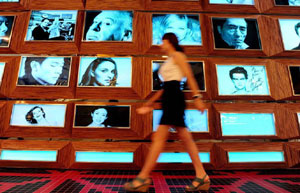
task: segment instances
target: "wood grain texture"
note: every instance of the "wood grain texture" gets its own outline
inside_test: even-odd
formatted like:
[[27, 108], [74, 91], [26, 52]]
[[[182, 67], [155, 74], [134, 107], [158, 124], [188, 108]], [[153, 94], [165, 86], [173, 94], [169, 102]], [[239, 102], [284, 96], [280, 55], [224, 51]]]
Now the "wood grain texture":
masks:
[[257, 13], [261, 12], [259, 4], [260, 0], [254, 0], [255, 4], [253, 5], [244, 5], [226, 4], [211, 4], [210, 5], [209, 0], [201, 0], [202, 6], [204, 11], [211, 12], [215, 12], [221, 10], [222, 10], [222, 12], [242, 13]]
[[80, 142], [72, 142], [72, 146], [73, 146], [75, 152], [78, 151], [83, 151], [94, 152], [92, 151], [101, 152], [133, 152], [134, 156], [134, 158], [133, 163], [106, 163], [100, 162], [102, 163], [75, 162], [75, 158], [73, 163], [70, 168], [83, 169], [133, 169], [137, 169], [141, 168], [136, 163], [140, 164], [140, 160], [136, 160], [136, 159], [140, 159], [142, 151], [140, 150], [141, 143], [127, 142], [86, 142], [82, 141]]
[[[144, 122], [146, 117], [143, 116], [136, 113], [136, 109], [139, 105], [136, 103], [107, 103], [101, 102], [103, 103], [89, 102], [79, 102], [74, 104], [70, 123], [72, 124], [72, 138], [87, 138], [110, 139], [143, 139], [144, 134], [143, 125]], [[109, 106], [120, 105], [130, 106], [131, 113], [130, 116], [130, 127], [129, 129], [125, 128], [112, 128], [114, 127], [106, 128], [101, 128], [79, 127], [74, 127], [75, 104], [78, 105], [105, 105]]]
[[62, 9], [67, 10], [80, 10], [84, 9], [84, 0], [72, 0], [72, 2], [67, 4], [65, 0], [50, 0], [52, 1], [46, 0], [28, 0], [29, 2], [29, 8], [31, 9], [35, 9], [54, 10]]
[[[131, 55], [138, 54], [139, 52], [138, 47], [138, 43], [143, 40], [144, 36], [141, 36], [141, 32], [143, 27], [143, 16], [137, 11], [133, 11], [133, 24], [132, 22], [133, 29], [132, 33], [133, 37], [132, 38], [132, 42], [110, 41], [95, 42], [83, 41], [83, 36], [84, 26], [83, 24], [82, 31], [82, 35], [80, 38], [80, 54], [87, 55], [105, 54], [118, 55]], [[85, 22], [85, 19], [82, 21]]]
[[71, 142], [69, 143], [63, 147], [58, 151], [57, 161], [59, 165], [61, 165], [62, 168], [68, 168], [74, 163], [75, 159], [75, 150], [71, 143]]
[[[132, 86], [127, 88], [128, 87], [76, 87], [75, 96], [75, 98], [84, 99], [109, 99], [113, 100], [122, 99], [140, 99], [145, 98], [145, 94], [144, 89], [145, 81], [144, 83], [143, 78], [145, 70], [145, 64], [143, 63], [143, 59], [140, 57], [132, 57], [132, 80], [131, 82]], [[79, 61], [76, 66], [76, 69], [79, 69]], [[75, 84], [78, 85], [78, 83]]]
[[[276, 67], [276, 65], [271, 62], [267, 60], [259, 59], [243, 58], [245, 59], [235, 58], [209, 58], [208, 60], [208, 64], [210, 71], [209, 76], [209, 80], [208, 80], [211, 84], [211, 93], [212, 99], [217, 100], [272, 100], [270, 101], [275, 100], [280, 93], [279, 92], [276, 84], [278, 81], [278, 77], [272, 75], [275, 71]], [[247, 95], [219, 95], [218, 89], [219, 87], [218, 83], [217, 70], [217, 65], [242, 65], [265, 66], [268, 79], [270, 95]], [[228, 76], [229, 78], [229, 73]]]
[[281, 125], [280, 132], [281, 136], [287, 138], [300, 138], [300, 122], [299, 124], [297, 113], [300, 113], [300, 103], [293, 103], [291, 104], [279, 104], [277, 105], [279, 109], [278, 112], [278, 117], [281, 121]]
[[71, 99], [69, 98], [74, 98], [75, 94], [75, 90], [77, 69], [78, 57], [71, 57], [70, 69], [69, 74], [69, 85], [64, 87], [60, 86], [19, 86], [17, 85], [19, 73], [21, 62], [21, 57], [15, 57], [13, 61], [7, 67], [7, 71], [8, 75], [7, 79], [4, 83], [5, 87], [5, 91], [8, 92], [8, 96], [11, 98], [20, 99], [20, 98], [25, 99], [49, 99], [66, 98]]
[[70, 42], [70, 41], [55, 42], [55, 41], [50, 42], [48, 41], [43, 42], [39, 41], [25, 41], [31, 13], [30, 11], [27, 11], [23, 17], [23, 19], [20, 23], [17, 28], [17, 32], [18, 31], [22, 33], [18, 33], [18, 38], [17, 53], [26, 54], [47, 54], [52, 55], [50, 54], [57, 55], [71, 55], [78, 54], [79, 52], [79, 44], [82, 34], [81, 34], [83, 22], [83, 11], [78, 11], [77, 16], [76, 24], [76, 28], [74, 36], [74, 41]]
[[1, 7], [1, 10], [23, 10], [28, 9], [29, 0], [19, 0], [19, 2], [2, 2], [0, 3]]
[[250, 163], [252, 162], [244, 163], [229, 163], [228, 158], [228, 152], [251, 152], [272, 151], [284, 151], [283, 147], [284, 143], [278, 143], [270, 142], [266, 143], [256, 142], [249, 142], [245, 143], [241, 142], [238, 142], [234, 143], [216, 143], [216, 152], [218, 152], [218, 154], [216, 154], [217, 158], [219, 161], [217, 167], [217, 169], [260, 169], [283, 168], [287, 168], [286, 155], [285, 156], [285, 161], [283, 162], [262, 162]]
[[159, 10], [166, 11], [187, 11], [185, 10], [194, 11], [202, 11], [201, 0], [190, 2], [192, 1], [184, 1], [180, 2], [176, 1], [168, 0], [159, 1], [155, 0], [156, 1], [150, 0], [145, 0], [145, 4], [146, 10], [161, 11]]
[[97, 0], [86, 0], [86, 5], [85, 9], [88, 10], [129, 10], [143, 10], [145, 5], [144, 6], [145, 2], [144, 0], [101, 0], [101, 2], [100, 2]]
[[[66, 138], [71, 136], [71, 128], [70, 126], [72, 117], [70, 113], [71, 110], [69, 106], [71, 106], [70, 103], [63, 102], [59, 102], [37, 101], [14, 101], [12, 100], [7, 102], [5, 116], [2, 118], [4, 123], [4, 131], [3, 136], [8, 137], [31, 137], [36, 138], [49, 137]], [[10, 125], [10, 121], [12, 110], [13, 104], [18, 104], [16, 103], [29, 104], [66, 104], [65, 124], [64, 127], [39, 127], [37, 126], [33, 127], [27, 126], [29, 127], [23, 126], [12, 126]]]
[[284, 143], [284, 147], [286, 154], [288, 166], [294, 168], [299, 168], [300, 166], [300, 144], [296, 142], [295, 142]]
[[[2, 137], [5, 130], [4, 128], [5, 126], [4, 122], [4, 118], [6, 113], [6, 101], [0, 101], [0, 118], [1, 116], [0, 121], [0, 136]], [[1, 145], [0, 148], [1, 150]]]
[[[174, 170], [175, 167], [176, 169], [177, 170], [185, 170], [187, 169], [192, 170], [194, 169], [192, 163], [157, 163], [155, 167], [155, 170]], [[172, 153], [179, 152], [186, 152], [186, 149], [185, 149], [183, 144], [181, 143], [175, 142], [177, 143], [171, 143], [167, 142], [162, 152], [164, 153], [167, 152], [174, 152]], [[197, 147], [199, 152], [209, 152], [210, 154], [210, 158], [212, 158], [213, 151], [212, 153], [213, 143], [196, 143]], [[203, 163], [204, 168], [207, 169], [215, 169], [215, 166], [214, 159], [211, 159], [211, 162], [209, 163]], [[143, 143], [143, 145], [145, 148], [144, 156], [143, 157], [145, 163], [146, 156], [149, 151], [150, 145], [150, 143]]]
[[262, 0], [264, 1], [259, 1], [260, 3], [261, 12], [264, 13], [280, 14], [284, 13], [293, 14], [299, 14], [300, 10], [300, 7], [294, 6], [290, 6], [286, 5], [278, 6], [275, 5], [275, 0]]
[[[276, 139], [281, 138], [281, 133], [286, 131], [282, 131], [281, 127], [283, 123], [282, 123], [277, 111], [277, 107], [276, 104], [266, 103], [255, 103], [257, 104], [249, 103], [243, 103], [227, 104], [215, 103], [214, 105], [213, 103], [214, 119], [216, 130], [216, 137], [219, 139]], [[275, 124], [276, 132], [277, 135], [273, 136], [222, 136], [221, 119], [220, 117], [221, 113], [273, 113], [274, 115]], [[283, 135], [283, 139], [284, 137], [286, 135]]]
[[[206, 29], [207, 39], [208, 43], [207, 48], [208, 54], [214, 56], [234, 56], [255, 57], [263, 57], [267, 56], [267, 54], [265, 50], [267, 45], [266, 41], [262, 35], [262, 34], [267, 33], [264, 30], [264, 20], [261, 15], [250, 15], [234, 14], [236, 15], [228, 14], [222, 14], [210, 13], [208, 14], [204, 14], [204, 21], [205, 25], [206, 26], [201, 29]], [[213, 16], [215, 18], [219, 17], [222, 18], [243, 18], [256, 19], [257, 21], [260, 36], [261, 46], [262, 49], [260, 50], [257, 49], [249, 50], [221, 49], [219, 48], [215, 49], [214, 38], [213, 33], [212, 20]]]
[[1, 56], [0, 58], [0, 62], [6, 63], [5, 64], [5, 65], [2, 78], [0, 89], [0, 97], [2, 98], [6, 98], [9, 94], [11, 86], [11, 78], [12, 74], [11, 69], [15, 68], [18, 57], [10, 56]]

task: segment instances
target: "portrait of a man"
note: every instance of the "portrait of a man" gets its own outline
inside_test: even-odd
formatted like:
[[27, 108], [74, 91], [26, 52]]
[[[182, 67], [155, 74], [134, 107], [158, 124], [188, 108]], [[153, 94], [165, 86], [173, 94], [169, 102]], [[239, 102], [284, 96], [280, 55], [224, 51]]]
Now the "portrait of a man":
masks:
[[10, 42], [12, 30], [12, 28], [14, 20], [14, 16], [8, 16], [0, 15], [0, 47], [8, 47]]
[[298, 19], [280, 19], [278, 20], [280, 25], [281, 35], [283, 41], [284, 49], [287, 50], [300, 50], [300, 20]]
[[19, 76], [17, 85], [19, 86], [23, 85], [24, 86], [68, 86], [69, 78], [69, 73], [71, 58], [69, 57], [22, 57], [19, 73]]
[[238, 65], [240, 66], [232, 65], [217, 65], [217, 69], [218, 87], [219, 95], [269, 95], [269, 88], [266, 70], [265, 66], [261, 66], [257, 65], [253, 66], [247, 65]]
[[132, 36], [133, 32], [132, 27], [133, 14], [132, 11], [107, 10], [101, 11], [87, 11], [86, 14], [85, 21], [84, 36], [83, 40], [86, 41], [132, 41]]
[[26, 37], [26, 41], [74, 41], [75, 29], [76, 22], [77, 18], [77, 11], [71, 10], [35, 10], [31, 12], [29, 24]]
[[246, 5], [254, 5], [254, 0], [210, 0], [210, 2], [209, 0], [210, 4], [231, 4]]
[[258, 27], [256, 19], [238, 18], [212, 18], [213, 28], [214, 42], [216, 50], [217, 49], [261, 49]]

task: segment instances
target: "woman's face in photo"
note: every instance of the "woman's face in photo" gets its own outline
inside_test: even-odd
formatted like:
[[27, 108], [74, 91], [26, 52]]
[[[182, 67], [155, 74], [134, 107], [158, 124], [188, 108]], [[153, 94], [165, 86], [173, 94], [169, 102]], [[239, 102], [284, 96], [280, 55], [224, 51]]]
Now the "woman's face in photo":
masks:
[[165, 33], [169, 33], [170, 32], [174, 33], [177, 37], [179, 41], [179, 42], [183, 40], [186, 36], [188, 29], [187, 25], [187, 21], [185, 19], [177, 17], [178, 16], [172, 15], [171, 15], [169, 19], [168, 25], [166, 26]]
[[110, 86], [113, 79], [116, 73], [116, 69], [114, 64], [113, 63], [108, 61], [104, 61], [99, 65], [98, 66], [93, 74], [93, 75], [95, 79], [97, 84], [105, 86]]
[[96, 110], [92, 113], [91, 114], [93, 122], [99, 125], [103, 124], [103, 123], [107, 118], [107, 113], [106, 109], [101, 108]]
[[2, 36], [6, 36], [6, 32], [8, 31], [8, 27], [7, 18], [3, 17], [5, 16], [0, 16], [0, 38]]
[[43, 119], [43, 115], [44, 115], [42, 110], [39, 108], [37, 108], [32, 111], [33, 115], [33, 118], [38, 121], [42, 119]]

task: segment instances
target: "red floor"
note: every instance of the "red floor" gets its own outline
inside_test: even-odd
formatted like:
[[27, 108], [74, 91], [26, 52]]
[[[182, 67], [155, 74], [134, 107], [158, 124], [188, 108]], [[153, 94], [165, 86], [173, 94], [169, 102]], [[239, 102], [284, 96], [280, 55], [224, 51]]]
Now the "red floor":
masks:
[[[126, 192], [121, 185], [135, 177], [138, 171], [100, 170], [58, 170], [36, 169], [12, 169], [0, 168], [0, 192], [21, 193], [29, 193], [33, 192], [38, 193], [55, 193], [62, 192], [75, 193], [79, 192], [88, 193], [109, 193]], [[250, 193], [277, 193], [300, 192], [300, 170], [260, 170], [258, 171], [208, 171], [212, 184], [209, 192], [224, 193], [239, 193], [243, 192]], [[154, 193], [179, 193], [184, 192], [185, 185], [190, 183], [194, 175], [193, 171], [157, 171], [152, 174], [153, 185], [150, 187], [149, 192]]]

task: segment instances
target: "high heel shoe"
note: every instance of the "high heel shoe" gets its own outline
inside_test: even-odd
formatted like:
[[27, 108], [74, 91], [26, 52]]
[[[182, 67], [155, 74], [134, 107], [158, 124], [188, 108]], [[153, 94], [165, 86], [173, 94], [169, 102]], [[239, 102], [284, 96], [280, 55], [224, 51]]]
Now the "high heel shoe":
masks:
[[[151, 186], [151, 182], [150, 178], [143, 179], [138, 177], [136, 177], [133, 181], [125, 183], [124, 186], [124, 187], [126, 191], [141, 192], [147, 192], [149, 188], [150, 184]], [[137, 181], [141, 183], [141, 185], [135, 186], [134, 186], [133, 182], [136, 181]], [[147, 184], [146, 181], [149, 181]]]
[[195, 180], [194, 178], [193, 182], [197, 182], [200, 183], [196, 186], [195, 186], [192, 184], [187, 187], [186, 187], [185, 191], [188, 192], [198, 191], [203, 190], [207, 190], [205, 191], [209, 190], [210, 186], [210, 180], [206, 181], [204, 181], [207, 176], [207, 174], [201, 179], [202, 178], [195, 177]]

